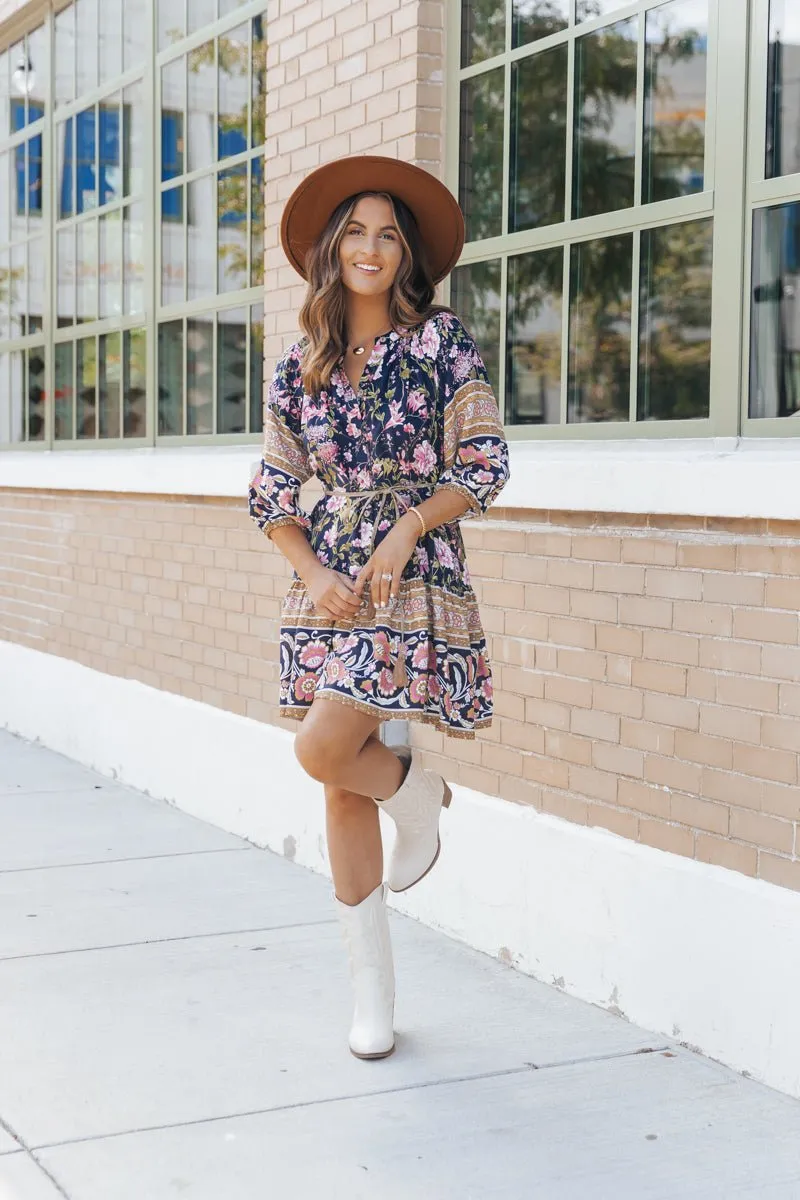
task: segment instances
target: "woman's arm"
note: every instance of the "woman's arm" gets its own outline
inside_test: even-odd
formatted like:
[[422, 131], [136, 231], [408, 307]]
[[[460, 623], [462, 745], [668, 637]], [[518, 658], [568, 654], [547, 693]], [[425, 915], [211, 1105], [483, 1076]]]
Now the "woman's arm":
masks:
[[352, 616], [360, 606], [360, 597], [355, 593], [353, 584], [344, 576], [325, 567], [317, 558], [303, 529], [297, 523], [279, 525], [271, 532], [271, 539], [286, 558], [302, 580], [317, 611], [335, 620]]

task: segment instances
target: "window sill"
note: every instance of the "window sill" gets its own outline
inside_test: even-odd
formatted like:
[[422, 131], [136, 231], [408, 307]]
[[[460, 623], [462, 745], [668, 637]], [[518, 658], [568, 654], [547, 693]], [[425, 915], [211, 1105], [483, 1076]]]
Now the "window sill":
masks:
[[[511, 478], [499, 501], [502, 508], [800, 520], [800, 439], [706, 439], [675, 441], [563, 442], [511, 442]], [[8, 452], [0, 453], [0, 488], [140, 494], [244, 498], [258, 458], [258, 448], [252, 444], [243, 446], [122, 449], [102, 451]]]

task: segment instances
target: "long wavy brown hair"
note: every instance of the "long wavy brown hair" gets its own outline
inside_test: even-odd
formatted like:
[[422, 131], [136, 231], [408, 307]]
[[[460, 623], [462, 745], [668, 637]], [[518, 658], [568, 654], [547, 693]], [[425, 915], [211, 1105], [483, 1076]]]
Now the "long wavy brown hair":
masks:
[[353, 196], [340, 203], [333, 212], [323, 232], [308, 254], [306, 262], [308, 285], [306, 297], [299, 314], [299, 324], [307, 339], [301, 368], [304, 390], [308, 395], [316, 395], [328, 385], [334, 368], [347, 348], [345, 290], [341, 278], [339, 247], [357, 204], [363, 196], [379, 196], [390, 202], [403, 250], [403, 256], [392, 286], [389, 302], [389, 319], [392, 327], [401, 332], [415, 328], [438, 311], [452, 311], [433, 302], [435, 289], [424, 246], [413, 213], [403, 201], [384, 192], [365, 192]]

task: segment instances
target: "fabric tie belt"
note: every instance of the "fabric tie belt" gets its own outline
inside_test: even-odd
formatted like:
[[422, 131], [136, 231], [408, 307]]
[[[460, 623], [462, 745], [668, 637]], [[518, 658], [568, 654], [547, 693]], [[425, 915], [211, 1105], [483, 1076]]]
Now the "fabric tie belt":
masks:
[[[373, 523], [368, 558], [374, 553], [377, 533], [388, 507], [395, 522], [408, 510], [399, 503], [398, 495], [405, 493], [433, 492], [433, 485], [427, 484], [412, 485], [388, 486], [362, 490], [349, 490], [342, 488], [324, 490], [325, 496], [340, 496], [353, 503], [356, 508], [367, 501], [376, 498], [380, 501]], [[400, 643], [393, 672], [393, 680], [397, 688], [404, 688], [408, 683], [408, 674], [405, 663], [406, 653], [406, 618], [405, 607], [401, 604], [401, 620]], [[346, 550], [352, 549], [352, 531], [346, 542]], [[358, 525], [355, 521], [353, 529]]]

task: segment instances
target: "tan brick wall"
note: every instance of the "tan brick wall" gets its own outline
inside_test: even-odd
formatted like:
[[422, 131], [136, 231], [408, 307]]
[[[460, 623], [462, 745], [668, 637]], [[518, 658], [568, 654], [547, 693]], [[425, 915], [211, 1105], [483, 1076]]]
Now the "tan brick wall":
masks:
[[444, 0], [274, 0], [271, 14], [267, 68], [266, 219], [266, 262], [265, 371], [268, 377], [282, 351], [297, 335], [297, 314], [305, 294], [305, 284], [288, 263], [280, 247], [279, 228], [284, 202], [305, 175], [319, 165], [350, 154], [377, 153], [414, 163], [441, 175], [443, 160], [443, 102]]
[[[464, 531], [493, 661], [497, 693], [495, 725], [474, 742], [453, 741], [426, 727], [412, 726], [414, 741], [450, 779], [582, 824], [603, 827], [634, 840], [800, 890], [800, 525], [632, 518], [624, 522], [595, 514], [505, 514], [508, 519], [465, 523]], [[261, 720], [275, 721], [279, 603], [290, 577], [285, 561], [249, 522], [242, 502], [0, 491], [0, 636]]]

